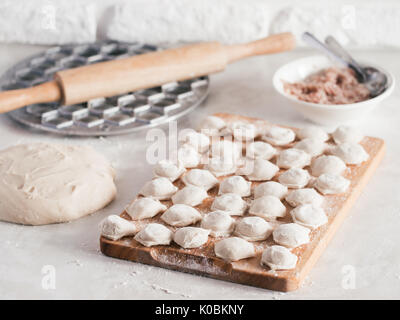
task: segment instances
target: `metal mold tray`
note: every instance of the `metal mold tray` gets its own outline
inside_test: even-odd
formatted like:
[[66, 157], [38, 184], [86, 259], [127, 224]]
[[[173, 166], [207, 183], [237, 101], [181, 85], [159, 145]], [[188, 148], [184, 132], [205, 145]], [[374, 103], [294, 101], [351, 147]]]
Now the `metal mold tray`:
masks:
[[[209, 78], [205, 76], [183, 81], [169, 83], [162, 86], [133, 92], [108, 98], [97, 98], [81, 104], [71, 105], [62, 105], [58, 103], [47, 103], [31, 105], [7, 113], [10, 117], [16, 121], [37, 129], [65, 135], [99, 136], [123, 134], [147, 129], [181, 117], [195, 108], [208, 96]], [[85, 45], [66, 45], [54, 47], [26, 59], [11, 67], [0, 79], [0, 89], [7, 90], [30, 87], [53, 79], [53, 74], [60, 70], [81, 66], [103, 61], [107, 61], [158, 50], [158, 47], [146, 44], [109, 41], [103, 41]]]

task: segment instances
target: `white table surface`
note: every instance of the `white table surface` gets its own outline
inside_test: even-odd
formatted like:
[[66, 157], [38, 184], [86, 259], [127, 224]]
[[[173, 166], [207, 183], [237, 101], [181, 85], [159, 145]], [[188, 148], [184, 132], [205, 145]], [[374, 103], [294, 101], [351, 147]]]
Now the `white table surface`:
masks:
[[[45, 141], [90, 145], [107, 156], [116, 169], [118, 193], [116, 200], [107, 207], [95, 214], [70, 223], [33, 227], [0, 222], [0, 298], [11, 299], [186, 299], [323, 299], [333, 298], [356, 299], [370, 298], [387, 299], [400, 298], [400, 199], [399, 192], [400, 170], [399, 162], [400, 152], [400, 92], [397, 86], [392, 96], [359, 126], [366, 134], [383, 138], [387, 144], [387, 153], [383, 161], [334, 238], [309, 275], [303, 286], [298, 291], [285, 294], [168, 270], [106, 257], [99, 252], [98, 223], [109, 214], [119, 214], [123, 208], [138, 191], [144, 182], [151, 178], [151, 166], [146, 162], [145, 153], [148, 144], [143, 133], [116, 137], [98, 138], [70, 138], [31, 131], [13, 122], [5, 115], [0, 115], [0, 149], [17, 143]], [[283, 102], [273, 90], [271, 83], [272, 74], [280, 65], [295, 58], [308, 55], [304, 50], [290, 53], [249, 59], [232, 65], [224, 72], [211, 77], [211, 92], [205, 103], [193, 113], [178, 122], [181, 128], [192, 125], [205, 114], [223, 111], [265, 118], [272, 122], [296, 126], [310, 124]], [[393, 51], [377, 50], [354, 52], [357, 58], [373, 61], [390, 70], [400, 79], [400, 67], [399, 52]], [[19, 60], [43, 49], [39, 47], [2, 44], [0, 48], [0, 73], [4, 71]], [[42, 268], [47, 265], [54, 266], [56, 274], [55, 289], [44, 289]], [[354, 286], [348, 287], [346, 279], [354, 273]]]

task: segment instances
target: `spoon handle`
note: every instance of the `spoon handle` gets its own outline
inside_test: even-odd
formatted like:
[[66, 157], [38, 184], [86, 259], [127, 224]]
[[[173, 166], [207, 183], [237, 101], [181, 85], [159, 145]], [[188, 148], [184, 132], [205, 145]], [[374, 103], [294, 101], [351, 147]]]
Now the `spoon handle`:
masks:
[[367, 78], [363, 69], [352, 57], [340, 44], [333, 36], [327, 36], [325, 39], [325, 44], [329, 47], [331, 51], [333, 51], [348, 63], [349, 67], [350, 67], [354, 70], [361, 81], [359, 82], [364, 82], [368, 79]]

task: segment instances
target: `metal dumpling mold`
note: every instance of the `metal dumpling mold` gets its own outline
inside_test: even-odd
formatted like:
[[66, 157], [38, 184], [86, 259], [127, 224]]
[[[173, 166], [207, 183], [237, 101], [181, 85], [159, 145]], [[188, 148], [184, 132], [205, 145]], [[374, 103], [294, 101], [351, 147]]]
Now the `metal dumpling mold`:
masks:
[[[209, 78], [205, 76], [188, 80], [169, 83], [158, 87], [141, 90], [117, 96], [92, 99], [85, 103], [73, 105], [62, 105], [58, 103], [47, 103], [30, 105], [20, 109], [9, 112], [9, 116], [16, 121], [37, 129], [67, 135], [99, 136], [123, 134], [142, 130], [162, 124], [186, 114], [198, 106], [208, 96]], [[0, 89], [9, 90], [30, 87], [53, 79], [54, 73], [61, 70], [109, 60], [118, 59], [138, 54], [159, 50], [160, 48], [152, 45], [136, 43], [127, 43], [112, 41], [104, 41], [86, 45], [66, 45], [54, 47], [20, 62], [8, 70], [0, 79]]]

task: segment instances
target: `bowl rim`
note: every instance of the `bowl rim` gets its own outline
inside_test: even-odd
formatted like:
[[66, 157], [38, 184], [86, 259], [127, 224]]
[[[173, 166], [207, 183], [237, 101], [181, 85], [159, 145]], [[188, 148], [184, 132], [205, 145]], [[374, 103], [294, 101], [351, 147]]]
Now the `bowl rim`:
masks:
[[335, 63], [324, 55], [313, 55], [296, 59], [289, 62], [281, 66], [274, 72], [272, 80], [274, 89], [281, 95], [290, 100], [297, 103], [312, 107], [319, 108], [334, 110], [341, 110], [352, 109], [357, 108], [363, 105], [372, 103], [376, 103], [383, 100], [391, 94], [394, 88], [395, 84], [395, 78], [393, 74], [380, 66], [378, 66], [375, 64], [367, 61], [361, 60], [360, 63], [366, 65], [373, 67], [381, 71], [387, 76], [389, 84], [385, 91], [379, 95], [373, 98], [358, 102], [354, 103], [346, 104], [322, 104], [309, 102], [301, 100], [282, 90], [278, 86], [278, 82], [282, 80], [277, 78], [282, 69], [286, 68], [291, 65], [299, 64], [303, 62], [309, 64], [313, 59], [313, 62], [317, 61], [331, 62], [333, 66]]

